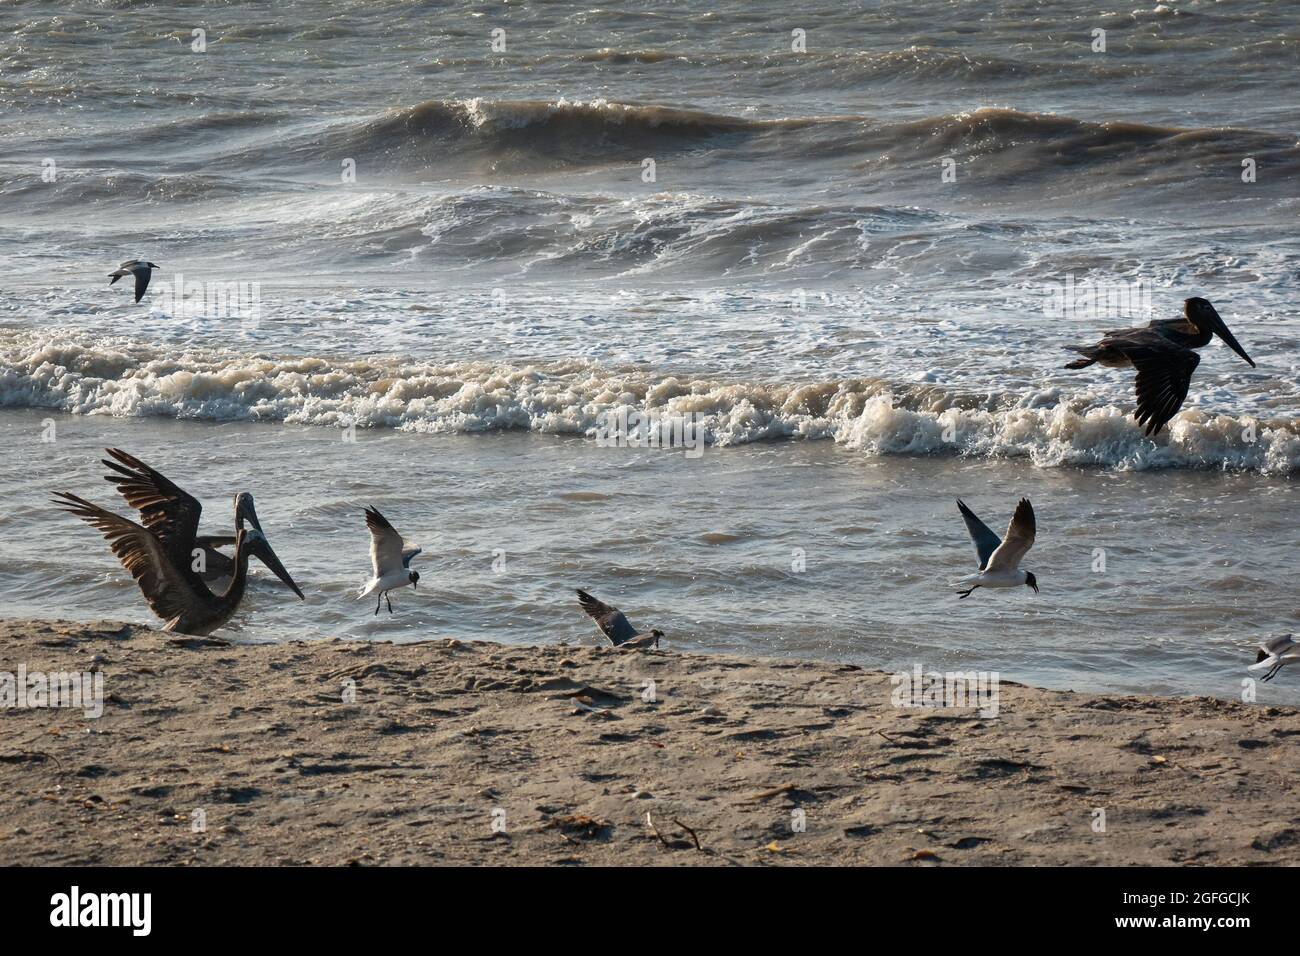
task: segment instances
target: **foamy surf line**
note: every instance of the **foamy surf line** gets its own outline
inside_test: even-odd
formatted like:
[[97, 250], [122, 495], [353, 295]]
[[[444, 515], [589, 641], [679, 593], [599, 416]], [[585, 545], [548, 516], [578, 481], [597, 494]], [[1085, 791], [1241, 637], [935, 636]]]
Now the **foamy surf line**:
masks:
[[509, 429], [600, 438], [614, 421], [651, 415], [662, 421], [688, 418], [706, 445], [717, 447], [783, 438], [831, 440], [867, 455], [948, 455], [976, 458], [1024, 458], [1038, 466], [1099, 466], [1121, 470], [1169, 468], [1228, 469], [1286, 476], [1300, 469], [1300, 423], [1293, 419], [1260, 419], [1184, 409], [1155, 441], [1142, 436], [1128, 409], [1078, 398], [1028, 407], [1012, 396], [991, 400], [958, 395], [943, 389], [862, 378], [805, 383], [755, 383], [659, 374], [636, 368], [612, 368], [585, 360], [515, 365], [491, 362], [417, 363], [392, 358], [274, 357], [199, 347], [176, 352], [133, 341], [92, 342], [84, 335], [0, 330], [0, 406], [51, 409], [70, 414], [299, 424], [339, 428], [393, 428], [415, 433], [470, 433]]

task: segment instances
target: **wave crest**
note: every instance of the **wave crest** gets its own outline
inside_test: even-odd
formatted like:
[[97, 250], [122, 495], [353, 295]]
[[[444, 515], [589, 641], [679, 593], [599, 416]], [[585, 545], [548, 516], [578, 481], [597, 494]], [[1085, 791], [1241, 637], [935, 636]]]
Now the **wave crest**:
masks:
[[426, 433], [458, 433], [513, 429], [556, 434], [592, 434], [605, 416], [622, 410], [696, 416], [710, 445], [723, 446], [781, 438], [828, 439], [868, 455], [929, 454], [1028, 459], [1038, 466], [1089, 465], [1128, 470], [1159, 468], [1220, 468], [1286, 475], [1300, 469], [1300, 425], [1294, 421], [1267, 421], [1184, 409], [1156, 441], [1144, 437], [1128, 412], [1113, 405], [1087, 406], [1066, 400], [1047, 405], [1036, 395], [1030, 408], [1009, 397], [973, 399], [930, 385], [902, 385], [873, 378], [805, 383], [753, 383], [649, 374], [634, 368], [609, 368], [585, 360], [528, 365], [464, 362], [444, 364], [316, 357], [268, 357], [205, 349], [171, 353], [135, 342], [99, 343], [12, 330], [0, 338], [0, 405], [57, 409], [68, 413], [228, 421], [245, 420], [339, 427], [386, 427]]

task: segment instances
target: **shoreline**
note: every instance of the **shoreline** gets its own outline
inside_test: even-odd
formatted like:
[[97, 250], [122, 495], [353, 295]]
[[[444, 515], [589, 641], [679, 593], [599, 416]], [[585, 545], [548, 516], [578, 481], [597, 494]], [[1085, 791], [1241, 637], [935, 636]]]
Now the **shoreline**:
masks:
[[1, 707], [0, 792], [6, 794], [0, 865], [424, 864], [649, 865], [1271, 865], [1300, 863], [1300, 829], [1285, 809], [1285, 795], [1300, 770], [1300, 709], [1206, 698], [1165, 698], [1044, 690], [1001, 681], [995, 718], [973, 708], [894, 707], [892, 675], [847, 664], [570, 645], [532, 647], [438, 638], [405, 644], [328, 640], [242, 645], [112, 622], [0, 620], [0, 672], [102, 672], [103, 715], [43, 707]]

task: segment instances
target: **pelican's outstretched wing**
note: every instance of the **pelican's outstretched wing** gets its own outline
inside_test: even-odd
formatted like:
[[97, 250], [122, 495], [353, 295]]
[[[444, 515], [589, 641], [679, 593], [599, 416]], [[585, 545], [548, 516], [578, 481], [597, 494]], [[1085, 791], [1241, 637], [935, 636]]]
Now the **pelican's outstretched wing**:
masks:
[[103, 477], [115, 486], [129, 505], [140, 512], [144, 526], [156, 536], [171, 559], [179, 567], [189, 567], [203, 507], [197, 500], [159, 472], [122, 450], [110, 448], [106, 450], [114, 460], [102, 459], [103, 464], [116, 472]]
[[55, 503], [99, 530], [105, 537], [124, 568], [132, 574], [152, 611], [168, 623], [193, 607], [195, 594], [170, 559], [159, 539], [147, 528], [106, 510], [70, 493], [55, 492]]
[[1154, 336], [1151, 341], [1137, 346], [1126, 346], [1121, 351], [1130, 359], [1136, 370], [1135, 386], [1136, 402], [1135, 418], [1139, 425], [1146, 425], [1145, 434], [1152, 436], [1158, 434], [1169, 420], [1177, 413], [1187, 395], [1192, 375], [1201, 358], [1195, 351]]

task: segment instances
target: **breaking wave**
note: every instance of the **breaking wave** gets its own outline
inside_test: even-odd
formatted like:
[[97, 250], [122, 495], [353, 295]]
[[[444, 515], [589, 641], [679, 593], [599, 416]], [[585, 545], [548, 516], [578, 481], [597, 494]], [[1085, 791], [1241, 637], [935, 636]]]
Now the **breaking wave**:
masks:
[[1000, 153], [1029, 153], [1032, 162], [1045, 167], [1103, 165], [1141, 153], [1137, 173], [1145, 174], [1161, 162], [1179, 169], [1229, 156], [1260, 154], [1293, 170], [1300, 161], [1300, 150], [1293, 139], [1246, 129], [1165, 127], [1133, 122], [1093, 122], [1058, 115], [989, 108], [905, 122], [882, 123], [865, 116], [830, 116], [757, 119], [652, 105], [594, 101], [432, 101], [390, 111], [376, 118], [339, 125], [302, 146], [315, 150], [326, 148], [364, 156], [385, 156], [401, 164], [427, 165], [447, 154], [467, 153], [516, 168], [535, 162], [568, 166], [642, 158], [697, 147], [741, 147], [804, 161], [811, 156], [857, 155], [863, 158], [927, 158], [941, 154], [976, 156]]
[[418, 433], [464, 433], [514, 429], [553, 434], [589, 435], [620, 410], [693, 417], [711, 444], [721, 446], [776, 439], [828, 439], [870, 456], [927, 455], [1027, 459], [1038, 466], [1100, 466], [1123, 470], [1166, 468], [1232, 469], [1288, 476], [1300, 468], [1300, 423], [1294, 420], [1263, 420], [1185, 409], [1155, 441], [1144, 437], [1125, 408], [1066, 400], [1050, 406], [1018, 404], [1013, 396], [972, 398], [930, 385], [909, 385], [868, 378], [800, 383], [758, 383], [650, 374], [641, 369], [574, 361], [518, 365], [472, 362], [441, 364], [381, 358], [273, 357], [210, 349], [168, 350], [133, 342], [92, 343], [85, 337], [9, 330], [0, 339], [0, 405], [50, 409], [73, 414], [301, 424], [330, 427], [395, 428]]
[[[1208, 167], [1223, 167], [1234, 182], [1243, 155], [1269, 166], [1275, 179], [1300, 173], [1300, 148], [1292, 136], [1232, 127], [1175, 127], [1123, 121], [1101, 122], [995, 106], [921, 119], [888, 122], [866, 115], [829, 115], [756, 118], [651, 104], [593, 100], [494, 100], [474, 98], [428, 101], [368, 115], [305, 121], [270, 109], [207, 114], [131, 131], [130, 142], [158, 149], [176, 145], [192, 160], [177, 167], [195, 172], [216, 167], [293, 175], [321, 169], [323, 160], [348, 157], [369, 163], [369, 173], [444, 173], [464, 161], [496, 171], [521, 172], [631, 162], [693, 150], [720, 151], [719, 159], [757, 159], [804, 163], [821, 158], [855, 158], [868, 171], [874, 162], [890, 166], [944, 156], [985, 162], [980, 179], [999, 174], [1052, 176], [1053, 171], [1104, 168], [1108, 173], [1172, 182]], [[118, 154], [122, 147], [120, 132], [91, 143], [97, 153]], [[905, 51], [904, 60], [932, 60], [932, 55]]]

